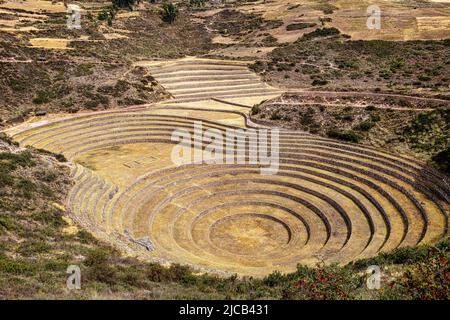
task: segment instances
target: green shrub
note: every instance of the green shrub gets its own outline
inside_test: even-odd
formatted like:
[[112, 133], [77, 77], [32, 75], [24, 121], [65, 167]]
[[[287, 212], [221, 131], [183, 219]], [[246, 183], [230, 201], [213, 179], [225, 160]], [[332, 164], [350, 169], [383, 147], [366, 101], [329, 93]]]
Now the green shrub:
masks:
[[43, 181], [49, 183], [50, 183], [56, 180], [58, 176], [58, 172], [55, 170], [52, 169], [48, 170], [43, 170], [36, 173], [37, 178], [41, 181]]
[[323, 79], [316, 79], [312, 81], [312, 85], [315, 86], [322, 86], [328, 84], [328, 81]]
[[178, 8], [176, 4], [172, 3], [163, 3], [161, 6], [162, 11], [161, 12], [161, 16], [162, 20], [170, 24], [171, 24], [175, 21], [179, 14]]
[[20, 191], [20, 194], [24, 197], [28, 199], [30, 199], [31, 198], [33, 193], [36, 189], [36, 187], [34, 183], [30, 180], [22, 177], [19, 177], [15, 182], [15, 187], [17, 191]]
[[398, 69], [402, 68], [404, 66], [405, 62], [403, 59], [394, 59], [390, 64], [390, 70], [394, 72]]
[[[377, 256], [371, 258], [358, 260], [351, 263], [356, 269], [365, 269], [371, 265], [412, 265], [417, 263], [426, 262], [429, 257], [430, 249], [431, 247], [427, 245], [421, 245], [416, 247], [402, 247], [391, 250], [393, 251], [379, 253]], [[435, 246], [440, 250], [449, 250], [449, 239], [447, 238], [442, 240]]]
[[293, 23], [286, 26], [286, 30], [289, 31], [295, 30], [299, 30], [316, 26], [316, 23], [306, 23], [303, 22], [299, 23]]
[[335, 129], [331, 129], [331, 130], [327, 132], [328, 137], [335, 138], [340, 140], [352, 142], [356, 143], [360, 141], [361, 139], [361, 137], [353, 131], [351, 130], [344, 131], [340, 131]]
[[330, 28], [319, 28], [309, 33], [303, 35], [303, 38], [307, 39], [311, 39], [319, 37], [322, 37], [335, 36], [340, 34], [340, 31], [336, 28], [332, 27]]
[[19, 143], [15, 141], [5, 133], [4, 132], [0, 132], [0, 140], [8, 144], [9, 145], [19, 146]]
[[315, 110], [311, 107], [308, 107], [305, 113], [300, 112], [299, 117], [300, 115], [300, 123], [305, 126], [314, 124], [315, 123], [314, 118], [315, 114]]
[[284, 299], [297, 299], [320, 300], [343, 300], [355, 298], [355, 291], [363, 282], [363, 276], [357, 275], [350, 268], [342, 267], [335, 264], [327, 266], [319, 265], [313, 268], [300, 265], [297, 268], [297, 272], [292, 275], [294, 279], [292, 285], [284, 287], [282, 295]]
[[[413, 299], [428, 300], [448, 300], [449, 298], [450, 287], [449, 274], [448, 272], [450, 263], [448, 253], [443, 250], [432, 248], [429, 250], [427, 260], [407, 269], [403, 277], [400, 281], [394, 282], [389, 286], [399, 285], [401, 291], [407, 292], [407, 295]], [[436, 253], [432, 253], [431, 251], [436, 251]]]
[[37, 267], [36, 263], [32, 262], [28, 262], [20, 259], [16, 259], [10, 258], [4, 255], [0, 254], [0, 273], [4, 273], [17, 275], [22, 276], [32, 275], [36, 272]]
[[292, 66], [288, 63], [278, 63], [277, 66], [277, 71], [288, 71], [292, 70]]
[[0, 152], [0, 168], [1, 168], [6, 171], [12, 171], [16, 169], [18, 167], [30, 167], [35, 165], [35, 161], [33, 160], [33, 156], [30, 151], [26, 150], [19, 153]]
[[103, 248], [98, 248], [92, 249], [88, 252], [85, 262], [84, 260], [84, 265], [88, 267], [86, 274], [86, 278], [93, 281], [102, 282], [110, 285], [114, 285], [117, 280], [116, 276], [116, 272], [112, 265], [110, 259], [113, 253], [110, 249]]
[[11, 78], [8, 80], [8, 84], [14, 92], [24, 92], [28, 87], [25, 81], [23, 81], [20, 79], [15, 79]]
[[325, 23], [330, 22], [332, 22], [332, 18], [330, 17], [319, 17], [319, 20], [322, 26], [326, 25], [325, 24]]
[[256, 104], [252, 107], [251, 111], [251, 115], [257, 115], [260, 111], [260, 104]]
[[432, 156], [432, 160], [436, 165], [437, 168], [445, 172], [450, 175], [450, 147], [446, 148], [448, 149], [443, 150]]
[[83, 230], [79, 230], [77, 233], [77, 237], [80, 241], [82, 243], [96, 243], [96, 239], [95, 238], [90, 232]]
[[430, 81], [431, 79], [431, 77], [424, 75], [420, 75], [419, 77], [418, 75], [418, 80], [423, 81], [423, 82]]
[[107, 21], [108, 25], [111, 26], [114, 19], [118, 11], [118, 7], [114, 5], [103, 9], [102, 10], [98, 15], [98, 19], [101, 21]]
[[[75, 76], [78, 77], [90, 75], [94, 73], [94, 71], [92, 70], [94, 66], [92, 63], [83, 63], [78, 65], [75, 71]], [[100, 12], [99, 16], [101, 14]]]
[[270, 34], [262, 39], [261, 44], [264, 46], [277, 46], [278, 42], [276, 38]]
[[53, 157], [60, 162], [67, 162], [67, 160], [65, 156], [63, 154], [55, 153], [52, 152], [44, 149], [35, 149], [39, 152], [43, 154], [49, 155]]
[[189, 2], [191, 6], [199, 7], [203, 7], [207, 1], [208, 0], [190, 0], [190, 2]]
[[270, 120], [281, 120], [282, 118], [281, 114], [280, 114], [279, 110], [275, 110], [274, 113], [273, 111], [270, 117]]
[[0, 218], [0, 229], [9, 230], [14, 230], [16, 227], [16, 225], [14, 221], [9, 216], [1, 215]]
[[127, 81], [123, 80], [118, 80], [115, 85], [114, 87], [114, 91], [113, 95], [117, 97], [122, 95], [123, 93], [127, 91], [129, 87], [129, 83]]
[[315, 9], [320, 10], [325, 14], [331, 14], [335, 11], [333, 10], [337, 10], [338, 8], [327, 1], [320, 0], [322, 1], [317, 1], [316, 0], [317, 4], [315, 7]]
[[65, 272], [66, 271], [69, 264], [69, 262], [64, 259], [58, 258], [57, 259], [45, 260], [43, 264], [43, 270], [47, 271], [60, 272], [58, 273]]
[[99, 94], [93, 94], [90, 96], [90, 100], [89, 100], [84, 103], [84, 107], [88, 109], [94, 110], [100, 105], [106, 106], [109, 105], [109, 98], [106, 96]]
[[36, 221], [40, 222], [51, 228], [58, 229], [63, 227], [67, 225], [67, 223], [62, 219], [62, 215], [58, 210], [54, 209], [52, 210], [48, 210], [40, 212], [37, 212], [32, 214], [32, 218]]
[[34, 240], [28, 240], [20, 244], [17, 251], [23, 256], [32, 256], [50, 251], [51, 247], [49, 244], [44, 241]]
[[341, 114], [343, 115], [338, 115], [337, 114], [336, 119], [340, 120], [349, 121], [353, 121], [354, 119], [353, 115], [351, 114]]
[[140, 0], [112, 0], [112, 3], [114, 7], [119, 8], [127, 8], [132, 9], [132, 6], [135, 4], [140, 2]]
[[316, 66], [306, 64], [301, 66], [301, 70], [303, 74], [315, 74], [320, 72], [320, 69]]
[[280, 272], [279, 271], [275, 271], [268, 275], [262, 280], [264, 284], [270, 287], [274, 287], [285, 281], [286, 277]]
[[42, 104], [50, 102], [51, 99], [50, 98], [48, 92], [44, 90], [40, 90], [39, 92], [38, 90], [36, 97], [32, 100], [34, 104]]
[[14, 185], [14, 177], [5, 172], [4, 172], [0, 170], [0, 188], [7, 187], [5, 186], [10, 186]]
[[169, 270], [161, 265], [159, 264], [151, 264], [145, 271], [145, 275], [148, 280], [154, 282], [165, 282], [172, 281], [172, 277], [169, 276]]
[[64, 84], [57, 84], [48, 89], [41, 90], [37, 91], [37, 93], [33, 101], [34, 104], [41, 104], [48, 103], [54, 99], [61, 98], [69, 94], [71, 90], [71, 89], [67, 84], [63, 83]]
[[362, 122], [353, 128], [356, 130], [363, 131], [368, 131], [375, 126], [375, 123], [369, 120], [367, 120]]
[[[335, 58], [335, 63], [337, 64], [338, 68], [345, 69], [358, 69], [359, 67], [358, 62], [352, 59], [350, 59], [346, 57]], [[359, 77], [359, 74], [358, 75]]]

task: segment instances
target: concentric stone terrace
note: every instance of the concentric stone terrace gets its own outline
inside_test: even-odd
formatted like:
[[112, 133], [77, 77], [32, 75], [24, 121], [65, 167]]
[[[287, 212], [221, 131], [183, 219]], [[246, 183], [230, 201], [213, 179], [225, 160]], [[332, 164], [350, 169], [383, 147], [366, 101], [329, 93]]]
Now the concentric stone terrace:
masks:
[[[72, 177], [76, 182], [67, 200], [71, 213], [80, 223], [101, 238], [111, 242], [123, 250], [146, 259], [190, 264], [203, 269], [261, 276], [275, 270], [292, 271], [298, 263], [346, 262], [402, 246], [435, 241], [447, 233], [450, 204], [449, 180], [442, 174], [413, 159], [395, 155], [370, 147], [331, 140], [300, 132], [280, 131], [279, 169], [276, 175], [261, 175], [259, 166], [248, 164], [196, 164], [176, 166], [171, 161], [172, 142], [171, 135], [174, 130], [184, 128], [200, 141], [202, 133], [194, 132], [194, 121], [203, 120], [203, 131], [214, 128], [224, 133], [227, 128], [257, 127], [247, 119], [249, 108], [217, 101], [202, 102], [153, 105], [135, 109], [94, 113], [17, 127], [9, 131], [19, 143], [62, 153], [73, 162]], [[248, 143], [239, 146], [247, 150]]]
[[258, 97], [274, 95], [282, 92], [261, 82], [259, 78], [247, 68], [248, 62], [242, 61], [228, 61], [207, 59], [191, 58], [187, 58], [164, 62], [142, 62], [138, 65], [149, 67], [152, 75], [172, 94], [176, 102], [184, 102], [204, 100], [213, 97], [217, 98]]

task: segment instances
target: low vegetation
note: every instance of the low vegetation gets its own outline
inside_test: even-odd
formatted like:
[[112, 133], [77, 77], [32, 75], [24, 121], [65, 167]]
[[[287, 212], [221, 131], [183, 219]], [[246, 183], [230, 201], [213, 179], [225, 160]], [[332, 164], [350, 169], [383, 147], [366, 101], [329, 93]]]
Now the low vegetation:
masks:
[[306, 23], [302, 22], [300, 23], [293, 23], [286, 26], [286, 29], [287, 31], [298, 30], [309, 28], [316, 26], [316, 24], [314, 23]]
[[450, 134], [450, 108], [440, 108], [435, 110], [421, 113], [417, 115], [413, 121], [407, 126], [403, 134], [405, 139], [414, 151], [421, 154], [426, 154], [430, 155], [432, 164], [433, 164], [438, 168], [450, 174], [449, 158]]
[[161, 16], [162, 20], [170, 24], [171, 24], [175, 21], [179, 14], [178, 8], [176, 4], [172, 3], [163, 3], [161, 6], [162, 11], [161, 12]]
[[335, 138], [337, 139], [356, 143], [360, 141], [361, 139], [361, 137], [352, 130], [348, 130], [342, 131], [336, 129], [332, 129], [327, 132], [328, 137]]
[[276, 20], [265, 20], [260, 14], [246, 13], [232, 9], [226, 9], [211, 16], [206, 22], [209, 25], [220, 34], [226, 36], [235, 36], [245, 38], [252, 37], [253, 32], [262, 32], [282, 26], [282, 21]]
[[[376, 40], [366, 41], [352, 41], [348, 36], [340, 34], [339, 29], [323, 27], [306, 34], [295, 42], [275, 49], [268, 55], [269, 59], [262, 59], [255, 62], [252, 67], [255, 71], [260, 73], [269, 82], [289, 88], [302, 87], [318, 87], [333, 90], [352, 91], [361, 90], [379, 92], [379, 91], [424, 94], [435, 94], [448, 98], [448, 87], [450, 79], [450, 71], [448, 57], [450, 49], [450, 40], [430, 41], [415, 41], [397, 42]], [[302, 23], [291, 27], [303, 27]]]

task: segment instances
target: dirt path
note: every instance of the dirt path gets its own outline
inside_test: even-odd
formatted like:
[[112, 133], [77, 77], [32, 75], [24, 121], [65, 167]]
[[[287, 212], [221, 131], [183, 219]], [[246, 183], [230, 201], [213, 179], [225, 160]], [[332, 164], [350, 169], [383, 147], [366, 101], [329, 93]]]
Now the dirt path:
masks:
[[[315, 102], [317, 103], [311, 102], [300, 102], [296, 103], [292, 102], [272, 102], [271, 105], [290, 105], [288, 106], [296, 105], [300, 106], [307, 105], [318, 105], [318, 104], [326, 106], [341, 107], [350, 107], [361, 108], [365, 108], [368, 107], [363, 105], [349, 104], [343, 104], [327, 103]], [[380, 105], [374, 105], [375, 108], [380, 109], [384, 109], [399, 110], [406, 111], [410, 110], [415, 111], [430, 111], [434, 109], [432, 108], [418, 108], [396, 107], [392, 107]]]
[[0, 63], [30, 63], [34, 61], [30, 59], [26, 60], [16, 60], [13, 58], [11, 59], [0, 59]]
[[398, 98], [402, 98], [411, 100], [424, 101], [435, 102], [439, 103], [450, 104], [450, 101], [442, 99], [436, 98], [422, 97], [406, 95], [385, 93], [362, 92], [348, 91], [320, 91], [304, 90], [298, 89], [300, 90], [286, 90], [286, 93], [291, 94], [304, 94], [310, 96], [320, 95], [339, 96], [367, 96], [379, 98], [387, 97]]

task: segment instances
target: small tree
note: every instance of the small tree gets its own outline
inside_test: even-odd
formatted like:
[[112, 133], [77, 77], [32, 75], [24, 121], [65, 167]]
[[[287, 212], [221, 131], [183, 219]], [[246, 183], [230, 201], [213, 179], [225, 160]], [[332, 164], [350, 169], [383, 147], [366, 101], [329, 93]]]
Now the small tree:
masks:
[[109, 6], [103, 9], [98, 15], [98, 19], [102, 21], [107, 21], [108, 25], [112, 27], [112, 23], [115, 18], [117, 13], [118, 13], [119, 9], [123, 9], [126, 8], [130, 10], [133, 10], [133, 5], [141, 3], [140, 2], [140, 0], [112, 0], [112, 5]]
[[107, 21], [108, 25], [111, 26], [114, 19], [116, 15], [118, 10], [116, 6], [113, 5], [103, 9], [98, 15], [98, 19], [102, 21]]
[[178, 16], [178, 14], [179, 14], [177, 5], [173, 3], [163, 3], [161, 8], [162, 8], [161, 16], [162, 20], [170, 24], [173, 23]]

